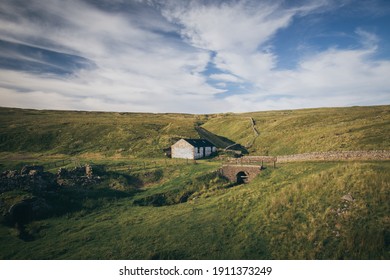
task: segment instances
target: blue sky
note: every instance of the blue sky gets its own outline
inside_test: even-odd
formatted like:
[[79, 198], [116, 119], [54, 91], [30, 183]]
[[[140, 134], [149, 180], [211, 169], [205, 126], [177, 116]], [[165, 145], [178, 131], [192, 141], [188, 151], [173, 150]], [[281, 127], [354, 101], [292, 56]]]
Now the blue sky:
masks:
[[243, 0], [221, 1], [127, 0], [0, 0], [0, 106], [26, 108], [107, 111], [212, 113], [217, 112], [237, 112], [322, 107], [390, 104], [390, 0], [333, 0], [261, 1]]

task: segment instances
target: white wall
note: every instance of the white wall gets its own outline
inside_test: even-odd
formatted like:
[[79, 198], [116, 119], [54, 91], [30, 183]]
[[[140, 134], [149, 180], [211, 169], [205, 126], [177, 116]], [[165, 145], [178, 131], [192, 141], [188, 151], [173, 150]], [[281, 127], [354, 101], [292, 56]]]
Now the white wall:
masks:
[[182, 139], [172, 145], [171, 150], [172, 154], [172, 158], [194, 159], [197, 159], [205, 157], [210, 156], [212, 153], [217, 151], [216, 147], [199, 147], [201, 148], [194, 147], [186, 141]]
[[171, 150], [172, 154], [171, 157], [174, 158], [193, 159], [194, 159], [194, 153], [195, 155], [194, 147], [184, 140], [182, 139], [172, 145]]

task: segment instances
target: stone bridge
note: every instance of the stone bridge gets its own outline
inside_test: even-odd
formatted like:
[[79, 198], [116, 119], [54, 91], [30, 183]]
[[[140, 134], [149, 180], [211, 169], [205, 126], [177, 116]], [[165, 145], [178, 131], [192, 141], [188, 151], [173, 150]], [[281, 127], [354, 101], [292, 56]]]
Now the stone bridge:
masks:
[[222, 175], [227, 178], [232, 182], [235, 182], [239, 184], [250, 182], [252, 180], [260, 173], [262, 169], [260, 165], [223, 165], [220, 170], [221, 175]]

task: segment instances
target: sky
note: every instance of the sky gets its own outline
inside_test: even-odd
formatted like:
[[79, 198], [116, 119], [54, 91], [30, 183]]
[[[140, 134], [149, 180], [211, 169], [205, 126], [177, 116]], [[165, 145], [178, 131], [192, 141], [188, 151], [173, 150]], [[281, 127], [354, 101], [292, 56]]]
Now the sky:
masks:
[[390, 104], [390, 0], [233, 0], [229, 1], [183, 0], [0, 0], [0, 106], [21, 108], [95, 111], [205, 113], [261, 111], [306, 108], [381, 105]]

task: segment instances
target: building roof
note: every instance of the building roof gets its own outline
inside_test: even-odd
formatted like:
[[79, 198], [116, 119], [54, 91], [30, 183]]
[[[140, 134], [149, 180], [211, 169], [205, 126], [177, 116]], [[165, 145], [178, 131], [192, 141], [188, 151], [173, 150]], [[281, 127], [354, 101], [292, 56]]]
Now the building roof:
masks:
[[190, 144], [195, 147], [211, 147], [216, 146], [214, 145], [210, 142], [208, 140], [202, 139], [183, 139]]

